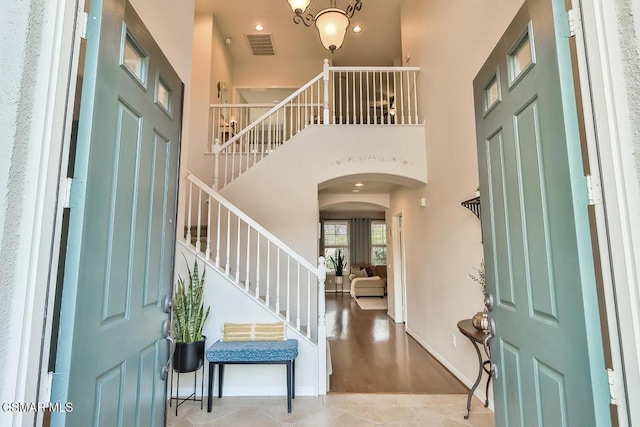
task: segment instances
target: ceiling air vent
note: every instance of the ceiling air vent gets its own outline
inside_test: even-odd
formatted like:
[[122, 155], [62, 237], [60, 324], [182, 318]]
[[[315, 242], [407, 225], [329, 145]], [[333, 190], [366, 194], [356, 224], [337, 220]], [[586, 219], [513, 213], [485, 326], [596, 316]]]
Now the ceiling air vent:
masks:
[[271, 56], [275, 55], [274, 49], [271, 37], [271, 34], [247, 34], [246, 37], [250, 46], [253, 56]]

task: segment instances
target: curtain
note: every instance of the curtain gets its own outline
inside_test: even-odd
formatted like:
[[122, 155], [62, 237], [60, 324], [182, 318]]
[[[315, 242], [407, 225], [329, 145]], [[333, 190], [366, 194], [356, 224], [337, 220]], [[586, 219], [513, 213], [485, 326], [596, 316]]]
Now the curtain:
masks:
[[349, 218], [349, 229], [350, 265], [357, 265], [370, 264], [371, 260], [371, 218]]

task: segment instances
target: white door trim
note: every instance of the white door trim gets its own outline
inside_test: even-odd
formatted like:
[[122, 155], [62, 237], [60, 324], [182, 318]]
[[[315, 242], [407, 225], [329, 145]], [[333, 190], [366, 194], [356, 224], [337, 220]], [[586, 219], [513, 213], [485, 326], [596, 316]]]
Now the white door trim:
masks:
[[[625, 384], [615, 384], [616, 395], [620, 425], [640, 424], [640, 406], [627, 403], [640, 401], [640, 297], [638, 287], [640, 280], [640, 188], [638, 180], [638, 166], [633, 164], [633, 145], [632, 112], [628, 104], [629, 86], [626, 86], [625, 63], [632, 60], [622, 54], [620, 34], [635, 34], [640, 42], [637, 32], [630, 32], [619, 22], [627, 17], [618, 18], [617, 13], [624, 13], [622, 2], [615, 6], [605, 0], [573, 1], [573, 8], [582, 12], [581, 27], [576, 28], [581, 82], [582, 86], [589, 155], [592, 162], [592, 172], [601, 174], [604, 202], [601, 206], [596, 205], [597, 225], [601, 242], [605, 290], [609, 329], [612, 341], [612, 353], [616, 377], [626, 382], [626, 403], [624, 398]], [[640, 11], [640, 0], [633, 0], [626, 5]]]

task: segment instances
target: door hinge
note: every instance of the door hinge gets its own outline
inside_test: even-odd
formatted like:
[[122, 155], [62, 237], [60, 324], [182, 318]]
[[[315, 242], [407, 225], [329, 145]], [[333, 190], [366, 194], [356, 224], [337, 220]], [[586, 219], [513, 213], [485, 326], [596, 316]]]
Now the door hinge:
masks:
[[575, 9], [572, 8], [567, 11], [568, 16], [569, 32], [569, 37], [575, 37], [575, 36], [580, 24], [580, 20], [579, 11]]
[[615, 373], [612, 369], [608, 368], [607, 369], [608, 380], [609, 386], [610, 400], [610, 404], [617, 405], [616, 396], [616, 389], [615, 384], [616, 386], [615, 377]]
[[586, 179], [588, 196], [588, 205], [593, 205], [602, 204], [603, 200], [602, 195], [602, 191], [601, 186], [599, 180], [593, 178], [592, 175], [586, 175]]
[[87, 36], [88, 14], [82, 10], [78, 10], [77, 18], [76, 27], [81, 38], [86, 40]]
[[62, 177], [60, 181], [59, 192], [59, 197], [61, 201], [63, 208], [70, 208], [71, 186], [72, 186], [73, 178], [69, 177]]

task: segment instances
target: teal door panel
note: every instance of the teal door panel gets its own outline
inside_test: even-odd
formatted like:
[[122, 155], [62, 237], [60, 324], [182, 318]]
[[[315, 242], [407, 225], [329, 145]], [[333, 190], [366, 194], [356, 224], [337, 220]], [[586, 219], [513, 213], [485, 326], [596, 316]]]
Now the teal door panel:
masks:
[[527, 0], [522, 7], [474, 80], [474, 89], [481, 192], [483, 238], [488, 290], [493, 295], [494, 307], [490, 316], [495, 328], [490, 352], [498, 374], [494, 387], [496, 426], [610, 426], [607, 378], [604, 362], [587, 207], [586, 181], [583, 174], [576, 104], [569, 48], [568, 17], [562, 0]]
[[175, 244], [175, 224], [183, 84], [129, 3], [124, 0], [91, 1], [74, 180], [72, 194], [69, 233], [53, 394], [53, 400], [73, 403], [73, 412], [52, 414], [52, 426], [161, 426], [165, 424], [166, 382], [161, 375], [169, 350], [163, 335], [163, 324], [170, 320], [162, 307], [163, 298], [171, 293]]

